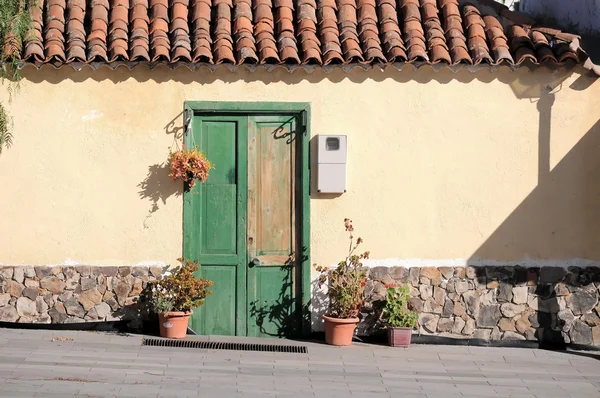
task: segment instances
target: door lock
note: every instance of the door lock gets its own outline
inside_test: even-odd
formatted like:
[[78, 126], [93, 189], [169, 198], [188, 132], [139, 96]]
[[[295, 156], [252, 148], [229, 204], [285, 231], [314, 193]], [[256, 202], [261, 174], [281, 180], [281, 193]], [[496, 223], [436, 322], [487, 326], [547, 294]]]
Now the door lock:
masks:
[[258, 258], [253, 258], [250, 264], [251, 267], [260, 265], [260, 259]]

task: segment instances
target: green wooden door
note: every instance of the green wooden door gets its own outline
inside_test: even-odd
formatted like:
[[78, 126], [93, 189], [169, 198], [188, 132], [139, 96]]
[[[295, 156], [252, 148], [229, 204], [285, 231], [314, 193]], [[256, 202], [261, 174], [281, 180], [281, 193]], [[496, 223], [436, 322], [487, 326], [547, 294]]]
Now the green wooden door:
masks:
[[196, 184], [194, 189], [184, 194], [184, 257], [191, 259], [198, 259], [201, 265], [198, 274], [214, 281], [213, 294], [207, 298], [204, 306], [195, 310], [189, 325], [198, 334], [265, 336], [291, 336], [300, 330], [297, 295], [300, 287], [295, 283], [301, 279], [294, 255], [297, 237], [296, 228], [297, 177], [295, 168], [298, 142], [295, 138], [296, 118], [292, 116], [223, 116], [193, 116], [191, 131], [186, 140], [188, 147], [197, 145], [215, 166], [206, 182]]
[[246, 307], [246, 241], [247, 151], [238, 149], [247, 147], [247, 118], [236, 116], [193, 116], [191, 131], [187, 138], [187, 147], [198, 146], [215, 166], [205, 183], [197, 183], [191, 191], [184, 193], [184, 258], [189, 259], [198, 259], [200, 264], [199, 275], [214, 282], [211, 295], [206, 300], [204, 306], [195, 310], [190, 321], [190, 328], [200, 334], [227, 335], [244, 335], [246, 331], [246, 315], [238, 309]]
[[248, 336], [292, 336], [297, 330], [297, 314], [295, 310], [295, 263], [294, 258], [295, 236], [295, 180], [295, 118], [287, 116], [255, 116], [250, 118], [248, 128], [248, 172], [247, 249], [249, 262], [248, 275]]

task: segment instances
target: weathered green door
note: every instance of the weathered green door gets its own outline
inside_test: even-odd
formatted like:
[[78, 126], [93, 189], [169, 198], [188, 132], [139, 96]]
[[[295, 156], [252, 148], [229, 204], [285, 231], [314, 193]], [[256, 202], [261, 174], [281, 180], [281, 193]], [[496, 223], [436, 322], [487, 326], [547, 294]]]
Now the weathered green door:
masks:
[[186, 146], [198, 146], [215, 166], [206, 182], [196, 184], [194, 189], [184, 194], [184, 257], [191, 259], [198, 259], [201, 265], [198, 275], [214, 281], [213, 294], [207, 298], [204, 306], [195, 310], [189, 326], [198, 334], [265, 336], [289, 336], [299, 332], [298, 293], [299, 287], [296, 282], [301, 280], [294, 256], [297, 238], [296, 225], [296, 158], [298, 142], [295, 138], [296, 120], [295, 116], [208, 116], [198, 115], [193, 117], [191, 130], [186, 138]]
[[294, 276], [295, 218], [295, 135], [295, 118], [287, 116], [256, 116], [250, 118], [248, 128], [248, 175], [247, 250], [249, 262], [248, 277], [248, 303], [249, 309], [248, 336], [290, 336], [296, 331], [298, 315], [295, 310]]

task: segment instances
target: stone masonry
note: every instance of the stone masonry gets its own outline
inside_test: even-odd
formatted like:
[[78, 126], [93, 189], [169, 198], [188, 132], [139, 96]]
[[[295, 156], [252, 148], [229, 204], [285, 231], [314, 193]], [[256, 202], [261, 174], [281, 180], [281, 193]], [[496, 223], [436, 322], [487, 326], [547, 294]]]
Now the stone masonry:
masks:
[[382, 329], [377, 318], [386, 296], [385, 285], [407, 283], [410, 287], [410, 306], [419, 313], [418, 333], [457, 338], [471, 338], [487, 340], [526, 340], [593, 345], [600, 345], [600, 307], [599, 302], [600, 268], [558, 267], [527, 268], [517, 266], [485, 267], [419, 267], [415, 268], [393, 267], [374, 267], [369, 270], [369, 281], [366, 287], [367, 303], [363, 311], [358, 333], [363, 335], [377, 333]]
[[138, 313], [137, 298], [149, 281], [156, 280], [162, 273], [162, 267], [128, 267], [67, 266], [39, 267], [15, 266], [15, 267], [0, 267], [0, 322], [37, 323], [45, 324], [111, 321], [136, 319]]

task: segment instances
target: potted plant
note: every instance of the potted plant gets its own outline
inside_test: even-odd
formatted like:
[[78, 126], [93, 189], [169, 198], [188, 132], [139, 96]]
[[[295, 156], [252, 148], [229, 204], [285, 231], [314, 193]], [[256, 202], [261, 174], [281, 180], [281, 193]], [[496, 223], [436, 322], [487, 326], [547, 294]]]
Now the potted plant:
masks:
[[352, 220], [346, 218], [344, 221], [345, 229], [349, 234], [349, 247], [348, 256], [332, 269], [314, 264], [317, 271], [321, 273], [319, 280], [319, 287], [328, 282], [329, 311], [323, 316], [325, 327], [325, 339], [328, 344], [338, 346], [346, 346], [351, 344], [355, 329], [359, 320], [358, 316], [364, 304], [364, 289], [367, 281], [366, 272], [360, 260], [367, 259], [369, 255], [368, 251], [361, 254], [354, 254], [357, 248], [364, 241], [359, 237], [354, 241]]
[[198, 270], [198, 261], [193, 261], [187, 260], [184, 265], [183, 259], [179, 258], [180, 266], [170, 273], [166, 273], [164, 277], [153, 283], [151, 290], [151, 300], [154, 311], [158, 314], [161, 337], [174, 338], [184, 338], [186, 335], [189, 318], [192, 313], [192, 309], [203, 305], [206, 297], [213, 293], [206, 288], [214, 285], [212, 281], [201, 278], [196, 278], [193, 273]]
[[169, 158], [170, 168], [170, 172], [169, 176], [174, 180], [180, 179], [187, 183], [191, 190], [194, 186], [197, 180], [205, 182], [208, 177], [210, 169], [214, 168], [214, 166], [196, 146], [192, 149], [180, 149], [174, 152], [170, 153]]
[[412, 332], [418, 320], [418, 314], [408, 308], [408, 301], [410, 297], [409, 292], [409, 287], [405, 285], [398, 286], [386, 285], [387, 289], [387, 300], [381, 315], [381, 320], [387, 328], [388, 344], [393, 347], [409, 347], [411, 340]]

